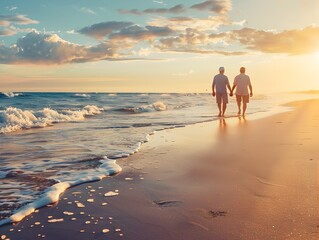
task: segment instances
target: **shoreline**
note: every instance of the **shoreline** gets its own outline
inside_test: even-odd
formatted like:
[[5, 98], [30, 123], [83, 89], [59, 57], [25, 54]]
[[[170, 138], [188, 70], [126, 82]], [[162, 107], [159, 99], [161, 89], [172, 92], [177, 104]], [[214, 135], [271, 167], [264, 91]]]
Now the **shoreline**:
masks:
[[[175, 126], [157, 130], [151, 133], [146, 134], [145, 141], [139, 142], [137, 144], [130, 154], [126, 154], [119, 156], [115, 156], [108, 159], [110, 163], [102, 163], [101, 166], [106, 164], [106, 173], [96, 177], [91, 177], [91, 180], [87, 179], [84, 181], [80, 180], [73, 184], [65, 182], [59, 182], [47, 188], [43, 194], [39, 198], [32, 202], [18, 209], [17, 213], [15, 213], [8, 218], [0, 219], [0, 227], [8, 224], [17, 223], [21, 221], [26, 217], [34, 213], [36, 210], [48, 206], [46, 205], [54, 204], [59, 201], [59, 198], [63, 196], [66, 191], [74, 187], [93, 182], [100, 181], [113, 175], [121, 174], [121, 166], [116, 163], [117, 160], [122, 159], [126, 159], [140, 151], [142, 145], [148, 142], [151, 136], [158, 132], [165, 131], [173, 129], [182, 128], [194, 125], [206, 124], [208, 123], [220, 121], [222, 119], [232, 119], [243, 116], [231, 115], [222, 118], [216, 117], [212, 120], [183, 125], [177, 125]], [[259, 112], [248, 114], [254, 120], [255, 120], [267, 117], [286, 112], [291, 110], [288, 105], [276, 106], [271, 109], [271, 110], [263, 112]], [[96, 170], [101, 172], [101, 167]], [[114, 166], [112, 170], [111, 166]], [[117, 172], [114, 170], [117, 169]]]
[[[298, 107], [291, 112], [283, 113], [252, 121], [247, 117], [247, 121], [233, 118], [220, 119], [219, 124], [203, 123], [157, 132], [150, 142], [143, 144], [142, 151], [132, 155], [128, 158], [117, 160], [123, 171], [119, 175], [107, 178], [98, 182], [88, 183], [71, 188], [62, 195], [60, 201], [52, 207], [45, 207], [13, 226], [8, 225], [0, 227], [0, 233], [5, 235], [11, 239], [22, 236], [23, 232], [27, 232], [28, 236], [23, 235], [23, 239], [34, 239], [39, 234], [47, 239], [54, 239], [58, 236], [75, 236], [79, 239], [102, 239], [107, 236], [113, 238], [124, 237], [128, 239], [175, 239], [180, 236], [186, 239], [196, 236], [200, 239], [207, 239], [207, 236], [219, 239], [250, 239], [264, 239], [270, 234], [281, 235], [281, 231], [272, 228], [268, 229], [268, 222], [264, 219], [258, 219], [257, 213], [268, 214], [256, 206], [253, 211], [249, 205], [265, 205], [269, 207], [269, 202], [275, 203], [271, 193], [279, 194], [287, 188], [286, 181], [275, 174], [274, 180], [267, 175], [278, 169], [268, 167], [269, 162], [274, 163], [275, 155], [271, 157], [272, 152], [265, 151], [267, 159], [260, 162], [261, 166], [255, 166], [250, 158], [253, 152], [258, 156], [258, 151], [238, 148], [238, 144], [256, 145], [256, 141], [240, 138], [241, 134], [258, 138], [264, 134], [270, 138], [270, 133], [265, 129], [259, 130], [260, 126], [271, 126], [280, 131], [279, 125], [283, 125], [301, 109], [300, 105], [312, 105], [319, 106], [319, 100], [309, 100], [294, 104]], [[303, 145], [284, 144], [276, 144], [274, 148], [285, 148], [289, 149]], [[312, 164], [315, 170], [318, 166], [316, 158], [312, 157], [307, 164]], [[317, 231], [318, 217], [311, 215], [316, 221], [312, 229]], [[227, 153], [225, 145], [236, 146]], [[255, 231], [258, 238], [254, 238], [248, 230]], [[237, 156], [233, 154], [237, 151], [242, 151], [243, 155]], [[273, 131], [277, 136], [276, 141], [284, 137]], [[267, 232], [263, 228], [261, 223], [267, 223]], [[270, 139], [265, 138], [266, 146], [271, 143]], [[282, 161], [282, 165], [291, 167], [289, 163]], [[213, 159], [210, 152], [209, 148], [214, 149]], [[311, 196], [316, 196], [318, 190], [314, 190]], [[244, 207], [238, 207], [236, 202], [242, 203]], [[255, 218], [260, 221], [256, 223], [250, 222]], [[49, 219], [64, 221], [54, 223]], [[318, 211], [318, 207], [312, 206], [312, 210]], [[273, 212], [274, 216], [278, 217], [280, 213]], [[281, 221], [276, 221], [276, 225], [282, 225]], [[233, 234], [241, 230], [240, 236]], [[194, 159], [201, 163], [194, 165]], [[79, 202], [87, 207], [81, 208]], [[236, 162], [236, 157], [243, 161]], [[287, 226], [281, 230], [286, 232]], [[111, 231], [103, 233], [103, 229]], [[299, 119], [300, 123], [306, 119]], [[207, 199], [199, 197], [205, 195]], [[243, 223], [239, 225], [236, 220]], [[307, 142], [306, 138], [302, 140]]]

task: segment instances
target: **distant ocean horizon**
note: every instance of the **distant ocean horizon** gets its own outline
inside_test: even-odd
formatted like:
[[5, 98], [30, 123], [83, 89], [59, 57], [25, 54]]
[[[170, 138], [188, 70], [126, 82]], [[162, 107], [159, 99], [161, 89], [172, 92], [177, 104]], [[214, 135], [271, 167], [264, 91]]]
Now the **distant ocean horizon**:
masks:
[[[0, 225], [7, 222], [7, 218], [13, 215], [17, 209], [26, 208], [31, 204], [36, 207], [47, 204], [43, 200], [43, 196], [47, 196], [54, 191], [59, 194], [69, 187], [86, 182], [98, 180], [121, 171], [121, 167], [116, 163], [116, 159], [126, 157], [138, 151], [142, 143], [149, 141], [149, 136], [157, 131], [170, 128], [183, 127], [187, 125], [218, 120], [215, 100], [210, 93], [110, 93], [80, 92], [0, 92], [0, 221]], [[316, 98], [317, 95], [303, 93], [285, 93], [270, 95], [255, 95], [249, 104], [247, 118], [253, 118], [254, 115], [262, 113], [273, 114], [280, 105], [291, 101]], [[237, 108], [234, 96], [228, 105], [226, 117], [236, 117]]]

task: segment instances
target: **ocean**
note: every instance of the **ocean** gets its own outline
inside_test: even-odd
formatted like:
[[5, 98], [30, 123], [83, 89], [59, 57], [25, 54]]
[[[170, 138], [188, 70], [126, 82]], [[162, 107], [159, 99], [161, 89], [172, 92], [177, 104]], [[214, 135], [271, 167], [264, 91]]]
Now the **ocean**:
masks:
[[[149, 136], [159, 131], [170, 128], [183, 127], [187, 125], [217, 120], [217, 109], [215, 101], [210, 94], [170, 93], [42, 93], [23, 93], [1, 92], [0, 97], [0, 225], [13, 221], [18, 221], [37, 208], [57, 200], [60, 194], [68, 188], [86, 182], [95, 181], [120, 172], [122, 168], [115, 161], [119, 158], [124, 158], [138, 151], [143, 143], [149, 141]], [[280, 104], [294, 100], [312, 98], [316, 96], [301, 94], [279, 94], [275, 95], [255, 95], [249, 104], [247, 114], [248, 119], [261, 113], [266, 114], [273, 114]], [[235, 117], [237, 112], [235, 98], [230, 98], [230, 102], [225, 117]], [[288, 109], [281, 106], [280, 111]]]

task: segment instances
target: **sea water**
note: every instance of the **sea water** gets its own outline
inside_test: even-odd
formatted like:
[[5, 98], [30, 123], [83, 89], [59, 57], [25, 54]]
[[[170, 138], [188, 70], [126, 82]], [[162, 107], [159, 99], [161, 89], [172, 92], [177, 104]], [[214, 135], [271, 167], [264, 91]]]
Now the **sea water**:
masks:
[[[117, 173], [121, 171], [121, 167], [116, 163], [116, 159], [126, 157], [138, 151], [142, 143], [148, 141], [149, 135], [164, 129], [185, 126], [191, 124], [217, 120], [217, 109], [215, 101], [210, 94], [152, 93], [147, 94], [131, 93], [22, 93], [2, 92], [0, 96], [0, 225], [9, 222], [18, 221], [39, 207], [58, 200], [60, 194], [68, 188], [86, 182], [95, 181]], [[295, 94], [271, 95], [258, 95], [252, 98], [248, 108], [248, 116], [271, 113], [275, 107], [282, 103], [298, 99], [313, 98], [314, 96]], [[236, 116], [237, 110], [235, 99], [230, 97], [226, 117]]]

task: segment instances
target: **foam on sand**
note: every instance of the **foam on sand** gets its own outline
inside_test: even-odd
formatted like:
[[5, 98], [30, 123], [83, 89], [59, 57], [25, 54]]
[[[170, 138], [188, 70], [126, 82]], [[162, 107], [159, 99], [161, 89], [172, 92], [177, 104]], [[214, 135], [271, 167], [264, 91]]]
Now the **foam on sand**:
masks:
[[85, 117], [100, 114], [103, 109], [93, 106], [88, 105], [78, 110], [74, 110], [66, 109], [58, 111], [50, 108], [45, 108], [39, 111], [25, 110], [13, 107], [9, 107], [6, 109], [0, 111], [0, 133], [8, 133], [16, 131], [21, 129], [36, 128], [50, 126], [54, 124], [54, 123], [65, 122], [80, 121], [85, 119]]
[[120, 193], [111, 191], [106, 193], [105, 192], [104, 196], [109, 197], [111, 197], [119, 195], [119, 194]]
[[[40, 208], [47, 205], [54, 203], [58, 201], [61, 194], [69, 188], [73, 186], [79, 185], [86, 182], [98, 181], [108, 176], [118, 173], [122, 170], [120, 166], [116, 164], [115, 160], [108, 159], [106, 156], [104, 159], [100, 160], [101, 164], [98, 169], [92, 169], [89, 171], [85, 172], [76, 178], [68, 182], [61, 182], [57, 183], [50, 187], [45, 190], [37, 200], [26, 205], [16, 210], [14, 214], [7, 218], [0, 221], [0, 226], [10, 223], [17, 222], [21, 221], [22, 219], [36, 211], [36, 209]], [[86, 207], [82, 204], [84, 206], [77, 206], [80, 207]]]
[[64, 192], [65, 190], [71, 186], [70, 183], [57, 183], [49, 188], [43, 193], [39, 199], [22, 207], [16, 211], [13, 215], [6, 219], [0, 221], [0, 226], [8, 223], [21, 221], [23, 218], [29, 215], [34, 212], [35, 212], [36, 209], [54, 202], [58, 202], [60, 194]]

